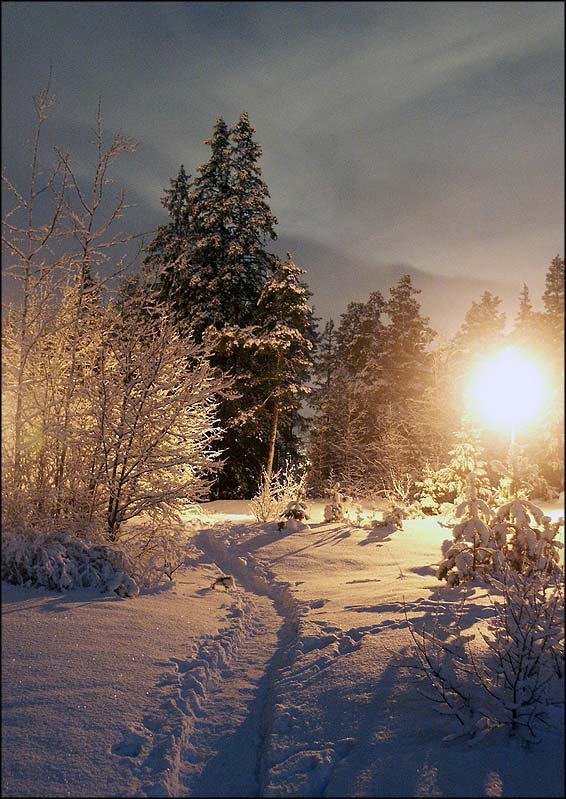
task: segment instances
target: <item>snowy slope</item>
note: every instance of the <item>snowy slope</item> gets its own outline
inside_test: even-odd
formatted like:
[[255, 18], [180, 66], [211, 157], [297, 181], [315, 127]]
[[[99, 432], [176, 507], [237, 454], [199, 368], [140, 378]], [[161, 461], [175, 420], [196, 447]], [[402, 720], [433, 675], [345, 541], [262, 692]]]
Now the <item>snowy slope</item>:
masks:
[[[404, 531], [371, 531], [322, 522], [322, 506], [314, 506], [309, 530], [290, 533], [254, 523], [244, 502], [216, 502], [203, 507], [197, 541], [203, 557], [182, 573], [175, 589], [124, 601], [81, 592], [65, 597], [3, 585], [3, 794], [15, 796], [215, 796], [560, 796], [563, 789], [561, 718], [539, 746], [526, 750], [499, 730], [472, 747], [466, 740], [442, 741], [454, 722], [437, 714], [419, 691], [419, 678], [412, 666], [405, 613], [418, 626], [459, 609], [463, 626], [470, 630], [490, 613], [485, 590], [478, 586], [460, 590], [448, 589], [433, 576], [446, 532], [433, 520], [406, 521]], [[220, 570], [235, 577], [235, 586], [226, 591], [210, 589]]]

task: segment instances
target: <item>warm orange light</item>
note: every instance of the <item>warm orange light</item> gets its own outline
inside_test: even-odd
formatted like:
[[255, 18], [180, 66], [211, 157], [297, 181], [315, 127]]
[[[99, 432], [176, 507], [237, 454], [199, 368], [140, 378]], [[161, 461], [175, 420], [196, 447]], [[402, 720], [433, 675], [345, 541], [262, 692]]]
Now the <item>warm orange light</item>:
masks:
[[533, 361], [516, 349], [509, 348], [500, 352], [492, 359], [479, 365], [473, 374], [470, 382], [468, 397], [471, 411], [481, 416], [484, 422], [509, 430], [514, 434], [515, 428], [531, 421], [540, 413], [548, 393], [547, 381], [542, 371]]

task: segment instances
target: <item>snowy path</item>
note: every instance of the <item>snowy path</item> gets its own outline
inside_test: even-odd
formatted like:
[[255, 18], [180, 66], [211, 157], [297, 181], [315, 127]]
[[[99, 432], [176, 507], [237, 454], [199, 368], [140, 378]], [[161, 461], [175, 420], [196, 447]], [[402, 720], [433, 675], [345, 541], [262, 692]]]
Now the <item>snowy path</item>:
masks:
[[[233, 553], [215, 530], [204, 530], [198, 539], [203, 555], [201, 566], [214, 574], [225, 573], [233, 576], [235, 584], [227, 590], [220, 589], [211, 593], [224, 596], [229, 607], [228, 625], [215, 636], [203, 639], [197, 653], [184, 660], [175, 657], [172, 672], [161, 681], [159, 699], [137, 733], [143, 744], [134, 748], [132, 766], [141, 794], [147, 796], [250, 797], [263, 795], [270, 736], [274, 715], [274, 697], [281, 668], [292, 658], [297, 634], [297, 604], [285, 584], [270, 580], [253, 559], [246, 560]], [[212, 589], [206, 589], [200, 593], [203, 599]]]
[[[490, 607], [482, 586], [455, 591], [437, 583], [434, 568], [445, 532], [432, 520], [410, 520], [403, 530], [377, 539], [365, 530], [315, 520], [307, 530], [285, 535], [274, 525], [254, 524], [242, 505], [219, 505], [219, 512], [201, 520], [192, 540], [199, 551], [168, 589], [129, 601], [78, 591], [65, 596], [3, 584], [2, 662], [8, 678], [3, 681], [3, 796], [235, 797], [416, 796], [559, 796], [562, 789], [563, 740], [559, 708], [541, 745], [527, 751], [501, 730], [472, 747], [467, 740], [443, 742], [444, 735], [456, 731], [448, 718], [435, 712], [422, 694], [412, 663], [405, 612], [417, 627], [459, 614], [467, 635], [485, 620]], [[227, 590], [212, 587], [220, 573], [231, 575], [236, 583]]]
[[247, 624], [246, 639], [240, 644], [235, 661], [222, 671], [220, 684], [209, 692], [208, 700], [202, 707], [202, 715], [196, 722], [192, 733], [181, 753], [180, 784], [182, 795], [204, 797], [221, 796], [225, 797], [258, 796], [259, 790], [261, 749], [264, 735], [263, 723], [270, 682], [270, 668], [279, 646], [278, 633], [283, 621], [274, 609], [273, 602], [266, 597], [256, 596], [253, 600], [252, 612]]

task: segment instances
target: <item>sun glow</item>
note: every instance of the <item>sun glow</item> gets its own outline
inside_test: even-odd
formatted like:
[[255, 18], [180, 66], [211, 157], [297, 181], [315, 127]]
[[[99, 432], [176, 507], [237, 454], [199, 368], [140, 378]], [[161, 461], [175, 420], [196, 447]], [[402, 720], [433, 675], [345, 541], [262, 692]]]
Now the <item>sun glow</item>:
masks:
[[541, 369], [519, 350], [509, 348], [500, 352], [493, 358], [479, 365], [473, 373], [469, 388], [469, 394], [471, 409], [482, 417], [483, 421], [510, 431], [513, 438], [517, 426], [523, 426], [531, 421], [540, 413], [548, 392], [545, 377]]

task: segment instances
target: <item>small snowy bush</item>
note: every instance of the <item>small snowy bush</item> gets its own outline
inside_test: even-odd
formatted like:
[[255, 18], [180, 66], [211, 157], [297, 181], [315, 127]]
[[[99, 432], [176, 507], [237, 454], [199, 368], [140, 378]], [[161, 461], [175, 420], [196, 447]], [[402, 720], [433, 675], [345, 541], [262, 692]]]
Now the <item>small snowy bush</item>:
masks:
[[364, 511], [360, 502], [353, 501], [347, 515], [348, 521], [351, 525], [360, 528], [362, 528], [366, 522], [366, 515]]
[[287, 463], [284, 468], [269, 475], [263, 469], [260, 481], [258, 492], [250, 502], [250, 508], [257, 521], [265, 523], [280, 518], [290, 502], [301, 500], [305, 490], [306, 475], [301, 475], [296, 467]]
[[518, 572], [530, 573], [535, 572], [553, 572], [559, 570], [559, 549], [563, 548], [563, 544], [556, 539], [564, 519], [554, 522], [537, 506], [525, 499], [515, 498], [498, 509], [495, 519], [496, 523], [494, 529], [500, 537], [508, 540], [507, 551], [507, 560], [512, 569]]
[[65, 591], [77, 588], [95, 588], [104, 593], [114, 592], [120, 596], [134, 596], [140, 592], [135, 580], [130, 576], [131, 565], [125, 554], [119, 549], [101, 544], [90, 544], [64, 532], [44, 535], [7, 535], [2, 544], [2, 579], [17, 585], [42, 586], [52, 590]]
[[371, 522], [371, 527], [376, 528], [383, 527], [381, 528], [389, 527], [393, 529], [402, 530], [403, 528], [403, 520], [407, 517], [407, 513], [401, 508], [395, 507], [390, 510], [383, 512], [383, 518], [380, 520], [374, 518]]
[[279, 529], [284, 529], [297, 531], [306, 527], [304, 523], [309, 517], [307, 511], [307, 504], [303, 501], [290, 501], [282, 514], [282, 519], [279, 523]]
[[478, 497], [478, 478], [473, 472], [467, 477], [466, 498], [457, 508], [455, 516], [461, 520], [455, 524], [447, 525], [452, 528], [453, 540], [445, 541], [442, 547], [443, 558], [438, 566], [437, 579], [446, 579], [449, 586], [455, 586], [463, 581], [475, 579], [478, 574], [487, 574], [500, 571], [504, 563], [504, 555], [501, 548], [505, 541], [505, 536], [499, 536], [490, 526], [493, 514], [487, 503]]
[[345, 505], [347, 499], [346, 495], [342, 492], [341, 487], [339, 482], [330, 483], [327, 493], [328, 504], [325, 505], [324, 510], [324, 520], [328, 522], [344, 521]]
[[147, 588], [154, 588], [167, 581], [173, 581], [175, 573], [184, 566], [187, 558], [196, 551], [190, 544], [190, 533], [187, 529], [187, 525], [173, 518], [167, 519], [159, 519], [151, 521], [146, 525], [132, 525], [121, 543], [128, 556], [131, 566], [131, 573], [140, 587]]
[[511, 733], [531, 742], [536, 741], [540, 724], [546, 722], [550, 706], [563, 702], [562, 682], [564, 674], [564, 597], [562, 581], [543, 573], [523, 574], [505, 568], [501, 580], [489, 579], [493, 616], [480, 634], [485, 646], [472, 649], [471, 642], [476, 636], [464, 635], [458, 620], [445, 627], [437, 626], [431, 631], [424, 629], [418, 634], [411, 622], [407, 621], [421, 670], [435, 693], [430, 697], [438, 711], [457, 720], [461, 732], [446, 736], [445, 741], [466, 733], [479, 740], [496, 727], [506, 727]]
[[492, 492], [481, 445], [479, 431], [465, 418], [459, 431], [454, 434], [455, 444], [449, 455], [449, 462], [435, 470], [428, 463], [424, 466], [421, 480], [415, 483], [415, 509], [425, 515], [447, 515], [466, 498], [467, 475], [473, 473], [476, 477], [476, 491], [480, 499], [489, 500]]

